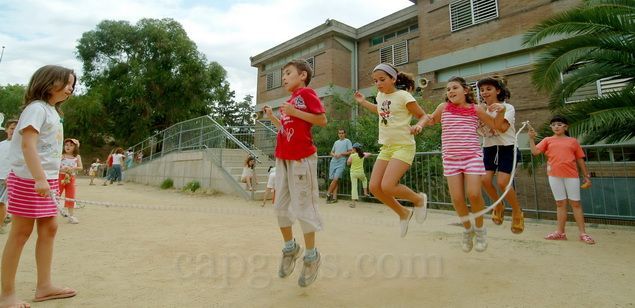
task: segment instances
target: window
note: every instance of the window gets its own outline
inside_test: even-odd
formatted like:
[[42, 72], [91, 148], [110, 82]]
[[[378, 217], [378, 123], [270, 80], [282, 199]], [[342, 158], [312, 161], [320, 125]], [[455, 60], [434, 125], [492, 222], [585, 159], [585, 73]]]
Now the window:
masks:
[[481, 23], [498, 18], [498, 8], [496, 0], [454, 0], [450, 2], [449, 8], [451, 29], [452, 32], [456, 31]]
[[315, 59], [314, 57], [310, 57], [310, 58], [305, 59], [308, 63], [313, 71], [314, 75], [315, 73]]
[[274, 71], [266, 74], [266, 80], [267, 90], [270, 90], [281, 86], [281, 70], [279, 69]]
[[413, 32], [417, 32], [418, 30], [418, 24], [415, 24], [408, 27], [403, 28], [396, 31], [381, 35], [380, 35], [373, 37], [369, 40], [370, 46], [373, 46], [381, 44], [387, 42], [387, 41], [406, 34]]
[[407, 41], [403, 41], [393, 45], [387, 46], [380, 49], [380, 63], [388, 63], [392, 64], [396, 66], [408, 63], [408, 46]]
[[[565, 99], [565, 103], [572, 103], [581, 101], [592, 98], [609, 94], [609, 93], [623, 90], [633, 78], [626, 78], [608, 77], [586, 84], [579, 88], [569, 97]], [[561, 80], [563, 81], [567, 78], [571, 71], [575, 70], [581, 63], [575, 65], [567, 72], [561, 74]]]

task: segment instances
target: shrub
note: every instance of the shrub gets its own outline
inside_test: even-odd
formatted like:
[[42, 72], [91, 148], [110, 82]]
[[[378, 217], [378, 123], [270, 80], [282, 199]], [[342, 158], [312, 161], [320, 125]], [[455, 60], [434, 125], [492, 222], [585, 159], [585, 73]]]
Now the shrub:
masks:
[[201, 187], [200, 183], [197, 181], [192, 181], [188, 183], [181, 189], [184, 191], [191, 190], [189, 191], [195, 192]]
[[161, 189], [169, 189], [174, 187], [174, 183], [172, 179], [171, 178], [167, 178], [160, 184]]

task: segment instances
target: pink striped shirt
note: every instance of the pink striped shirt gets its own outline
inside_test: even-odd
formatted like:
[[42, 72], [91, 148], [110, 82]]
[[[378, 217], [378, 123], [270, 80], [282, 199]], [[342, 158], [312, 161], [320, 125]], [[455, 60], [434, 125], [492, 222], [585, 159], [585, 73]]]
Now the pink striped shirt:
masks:
[[482, 152], [477, 132], [478, 122], [478, 118], [474, 104], [470, 104], [467, 108], [457, 106], [448, 102], [441, 115], [442, 133], [442, 154], [444, 159], [468, 159], [482, 156]]

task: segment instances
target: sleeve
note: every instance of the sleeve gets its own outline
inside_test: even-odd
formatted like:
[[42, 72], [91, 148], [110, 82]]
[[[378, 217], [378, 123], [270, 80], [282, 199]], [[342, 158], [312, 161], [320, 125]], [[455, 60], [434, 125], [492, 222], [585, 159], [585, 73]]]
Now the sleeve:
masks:
[[22, 134], [23, 130], [24, 129], [30, 126], [34, 128], [40, 134], [41, 129], [45, 122], [46, 118], [46, 112], [42, 106], [39, 104], [32, 103], [26, 107], [21, 114], [19, 121], [16, 127], [16, 131]]
[[513, 126], [515, 125], [515, 109], [511, 104], [507, 103], [505, 104], [506, 108], [506, 111], [504, 115], [504, 119], [507, 120], [508, 123]]
[[402, 90], [401, 91], [401, 95], [405, 102], [406, 103], [412, 102], [416, 102], [416, 100], [408, 91]]
[[346, 150], [349, 151], [353, 149], [352, 147], [352, 143], [351, 141], [347, 139], [347, 143], [346, 146], [347, 146]]
[[304, 87], [297, 95], [301, 96], [305, 103], [307, 108], [307, 112], [315, 114], [320, 114], [325, 113], [325, 109], [316, 92], [312, 88]]
[[543, 153], [545, 153], [548, 147], [548, 142], [549, 144], [550, 137], [546, 137], [536, 145], [536, 148], [539, 150]]
[[335, 146], [337, 141], [335, 142], [334, 142], [332, 147], [331, 152], [335, 152]]
[[576, 159], [578, 159], [586, 157], [586, 156], [583, 149], [581, 147], [579, 143], [579, 142], [576, 141], [578, 140], [574, 140], [575, 146], [575, 155]]

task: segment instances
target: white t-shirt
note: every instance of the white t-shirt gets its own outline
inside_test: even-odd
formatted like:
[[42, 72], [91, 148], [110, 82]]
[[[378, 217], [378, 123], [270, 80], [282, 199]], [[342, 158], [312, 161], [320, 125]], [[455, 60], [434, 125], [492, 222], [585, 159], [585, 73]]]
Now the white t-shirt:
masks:
[[21, 178], [34, 179], [26, 165], [21, 147], [23, 130], [31, 125], [38, 133], [38, 138], [36, 148], [41, 164], [47, 179], [57, 179], [59, 172], [61, 161], [61, 154], [63, 146], [63, 128], [62, 121], [54, 106], [40, 100], [31, 103], [25, 108], [21, 114], [12, 139], [9, 156], [11, 163], [11, 168], [16, 175]]
[[125, 155], [123, 154], [114, 154], [113, 157], [113, 165], [120, 165], [122, 164], [122, 160]]
[[[479, 121], [479, 125], [478, 132], [483, 138], [483, 147], [487, 147], [499, 145], [513, 145], [515, 142], [515, 133], [516, 135], [515, 126], [515, 109], [510, 103], [504, 102], [503, 104], [506, 109], [504, 116], [505, 120], [510, 124], [510, 127], [503, 133], [493, 129]], [[491, 116], [496, 116], [496, 111], [488, 112], [490, 111], [486, 112]]]
[[4, 180], [5, 179], [6, 179], [10, 170], [9, 152], [10, 148], [10, 142], [11, 141], [5, 140], [1, 142], [0, 143], [0, 179]]

